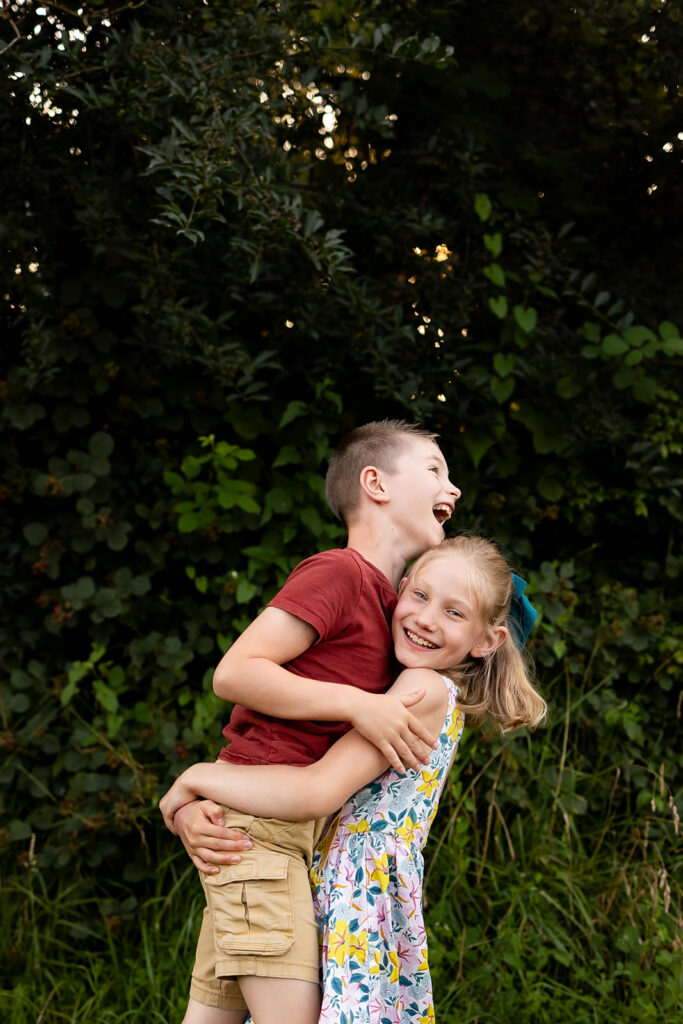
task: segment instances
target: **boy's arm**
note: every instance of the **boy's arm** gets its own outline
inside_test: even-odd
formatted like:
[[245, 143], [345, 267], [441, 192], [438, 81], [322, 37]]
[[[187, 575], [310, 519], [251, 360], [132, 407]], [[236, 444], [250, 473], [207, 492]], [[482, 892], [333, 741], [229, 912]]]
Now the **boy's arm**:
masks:
[[421, 720], [408, 709], [424, 696], [422, 689], [402, 694], [371, 694], [356, 687], [323, 680], [310, 680], [297, 675], [282, 666], [301, 654], [317, 640], [318, 633], [309, 623], [281, 609], [269, 606], [250, 624], [225, 654], [215, 671], [213, 683], [215, 693], [222, 698], [272, 716], [287, 719], [349, 722], [376, 747], [396, 770], [402, 773], [405, 764], [412, 769], [427, 761], [434, 744], [434, 738]]
[[[303, 767], [272, 765], [244, 766], [226, 762], [196, 764], [183, 772], [159, 804], [166, 824], [173, 832], [178, 828], [173, 818], [185, 804], [200, 795], [237, 810], [263, 817], [276, 817], [288, 820], [303, 820], [325, 816], [335, 811], [355, 792], [387, 768], [388, 762], [375, 746], [354, 730], [337, 741], [319, 762]], [[426, 696], [419, 704], [418, 713], [424, 727], [438, 734], [443, 724], [447, 702], [446, 688], [438, 676], [429, 670], [408, 670], [403, 672], [392, 688], [392, 695], [398, 697], [411, 692], [417, 685], [425, 690]]]

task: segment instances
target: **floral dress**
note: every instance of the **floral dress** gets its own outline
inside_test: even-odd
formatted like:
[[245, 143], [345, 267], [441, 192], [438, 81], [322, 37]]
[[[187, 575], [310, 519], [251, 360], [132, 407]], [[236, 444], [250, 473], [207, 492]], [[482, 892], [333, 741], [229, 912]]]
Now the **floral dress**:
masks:
[[356, 793], [342, 808], [336, 829], [317, 849], [311, 872], [315, 906], [322, 943], [321, 953], [324, 988], [320, 1024], [431, 1024], [434, 1020], [433, 995], [428, 965], [426, 936], [422, 908], [423, 857], [421, 852], [429, 831], [448, 770], [463, 729], [464, 715], [456, 708], [457, 685], [443, 676], [448, 692], [448, 709], [438, 743], [426, 768], [400, 775], [391, 769]]

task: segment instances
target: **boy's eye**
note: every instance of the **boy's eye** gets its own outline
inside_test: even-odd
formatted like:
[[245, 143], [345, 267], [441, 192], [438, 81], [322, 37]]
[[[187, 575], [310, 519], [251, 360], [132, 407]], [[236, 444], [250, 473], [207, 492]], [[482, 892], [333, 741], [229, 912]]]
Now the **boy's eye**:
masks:
[[438, 475], [439, 471], [439, 468], [436, 466], [432, 466], [430, 467], [429, 467], [431, 471]]

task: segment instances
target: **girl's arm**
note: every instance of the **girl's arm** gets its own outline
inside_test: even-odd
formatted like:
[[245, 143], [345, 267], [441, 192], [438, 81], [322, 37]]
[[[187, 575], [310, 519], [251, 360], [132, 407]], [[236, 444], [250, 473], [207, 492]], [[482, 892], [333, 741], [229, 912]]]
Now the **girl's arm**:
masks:
[[[185, 771], [161, 800], [160, 807], [167, 827], [174, 832], [173, 816], [180, 807], [200, 796], [240, 811], [263, 817], [276, 817], [288, 820], [305, 820], [324, 816], [334, 812], [355, 792], [384, 771], [389, 763], [375, 746], [353, 729], [335, 743], [319, 762], [303, 767], [279, 765], [249, 766], [225, 762], [196, 764]], [[413, 691], [418, 687], [426, 689], [426, 696], [415, 708], [415, 713], [430, 732], [437, 736], [443, 725], [447, 704], [447, 693], [443, 682], [432, 670], [413, 669], [402, 672], [390, 690], [397, 696]]]

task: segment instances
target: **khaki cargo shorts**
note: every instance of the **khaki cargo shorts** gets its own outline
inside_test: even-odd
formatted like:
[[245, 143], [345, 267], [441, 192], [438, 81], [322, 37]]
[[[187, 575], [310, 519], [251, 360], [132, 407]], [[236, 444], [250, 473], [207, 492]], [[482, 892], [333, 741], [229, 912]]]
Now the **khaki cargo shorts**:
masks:
[[190, 991], [192, 997], [203, 1004], [228, 1010], [247, 1009], [237, 982], [238, 976], [258, 976], [297, 979], [317, 983], [319, 979], [319, 946], [308, 874], [314, 846], [325, 825], [326, 818], [299, 822], [259, 818], [225, 808], [224, 825], [242, 830], [253, 840], [253, 848], [241, 854], [241, 863], [224, 866], [214, 875], [200, 874], [207, 902], [202, 921]]

